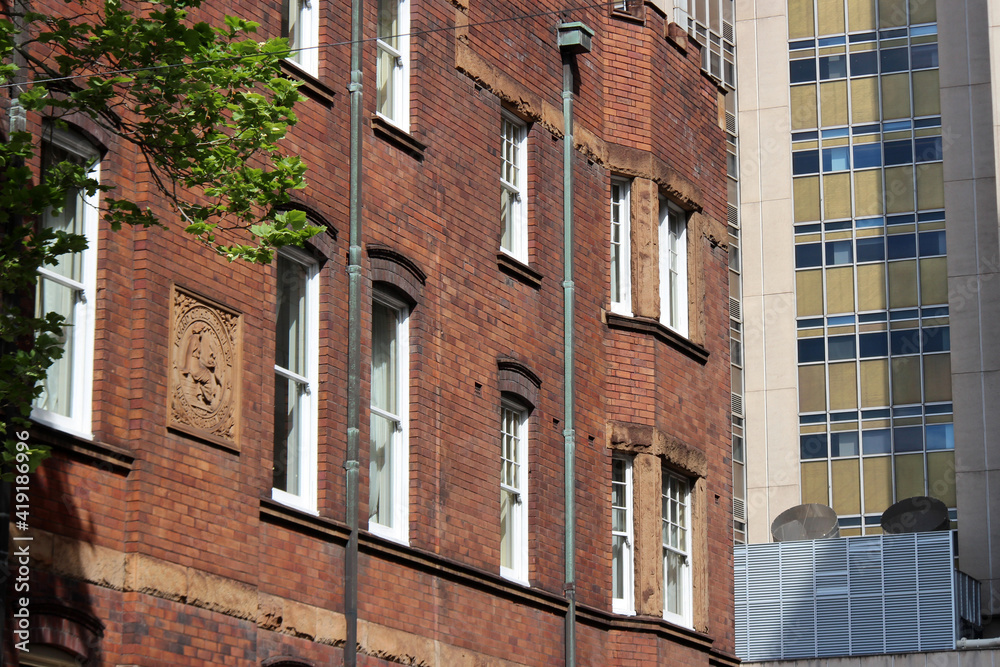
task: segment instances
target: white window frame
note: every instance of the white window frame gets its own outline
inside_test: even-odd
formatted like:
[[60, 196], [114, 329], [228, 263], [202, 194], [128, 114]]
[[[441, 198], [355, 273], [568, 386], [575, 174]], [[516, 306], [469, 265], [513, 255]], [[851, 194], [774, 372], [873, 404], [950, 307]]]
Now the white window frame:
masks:
[[[663, 513], [661, 517], [662, 527], [661, 536], [663, 568], [664, 619], [673, 623], [687, 627], [692, 627], [692, 547], [691, 542], [693, 534], [691, 527], [691, 485], [689, 480], [664, 468], [662, 472], [661, 505]], [[677, 584], [679, 588], [679, 600], [681, 608], [679, 613], [669, 609], [669, 600], [672, 592], [668, 575], [669, 570], [668, 561], [672, 557], [680, 560], [680, 578]], [[676, 509], [676, 521], [671, 517], [670, 512]], [[681, 536], [679, 540], [672, 538], [675, 534]]]
[[396, 399], [398, 411], [394, 414], [376, 407], [370, 403], [371, 416], [387, 419], [395, 423], [390, 445], [390, 461], [395, 462], [388, 473], [392, 502], [389, 512], [389, 525], [379, 522], [371, 513], [376, 506], [374, 502], [376, 489], [376, 462], [370, 447], [369, 482], [369, 514], [368, 529], [372, 533], [404, 544], [408, 543], [409, 498], [408, 411], [409, 377], [409, 340], [408, 329], [409, 309], [406, 304], [382, 291], [376, 289], [373, 294], [373, 305], [377, 303], [396, 312], [397, 318], [395, 333], [396, 339]]
[[[318, 469], [317, 456], [318, 424], [317, 397], [319, 334], [318, 320], [319, 306], [319, 275], [317, 263], [304, 252], [295, 248], [284, 247], [279, 250], [279, 257], [296, 264], [304, 270], [304, 347], [305, 351], [304, 374], [297, 373], [274, 363], [275, 374], [298, 386], [298, 402], [296, 406], [299, 418], [296, 426], [299, 438], [297, 462], [298, 493], [293, 493], [272, 486], [272, 498], [280, 503], [317, 515], [317, 483]], [[278, 423], [273, 426], [277, 434]], [[277, 337], [283, 332], [276, 332]]]
[[[508, 219], [506, 226], [501, 218], [501, 250], [524, 264], [528, 264], [528, 234], [526, 196], [527, 198], [527, 126], [522, 120], [504, 110], [502, 114], [500, 139], [501, 143], [501, 172], [500, 176], [501, 194], [501, 212], [506, 200], [509, 206]], [[514, 178], [507, 178], [509, 174]]]
[[[290, 50], [286, 58], [310, 75], [318, 77], [319, 61], [319, 33], [318, 6], [319, 0], [285, 0], [283, 11], [289, 14], [283, 19], [289, 27], [292, 23], [291, 13], [297, 4], [299, 9], [296, 24], [298, 31], [299, 39], [294, 44], [290, 38], [288, 46]], [[282, 35], [287, 38], [288, 34]]]
[[610, 310], [614, 313], [626, 316], [632, 316], [630, 227], [630, 187], [631, 183], [628, 179], [612, 178], [611, 183], [610, 216]]
[[688, 336], [688, 312], [689, 308], [687, 288], [688, 274], [687, 217], [684, 211], [661, 196], [659, 200], [660, 215], [658, 236], [659, 252], [660, 323], [684, 336]]
[[[97, 256], [99, 209], [99, 194], [80, 192], [77, 209], [82, 218], [81, 230], [89, 247], [75, 254], [81, 263], [80, 282], [62, 275], [47, 266], [38, 267], [39, 282], [50, 281], [73, 291], [77, 296], [67, 319], [73, 323], [70, 375], [71, 400], [66, 414], [44, 407], [45, 395], [34, 401], [31, 418], [35, 421], [88, 440], [93, 439], [92, 424], [92, 386], [95, 332]], [[87, 176], [100, 181], [100, 155], [88, 141], [70, 131], [54, 128], [45, 138], [46, 142], [65, 150], [92, 164]]]
[[[528, 565], [528, 513], [529, 505], [528, 472], [527, 467], [528, 461], [527, 450], [529, 445], [528, 416], [528, 409], [513, 400], [505, 398], [501, 400], [500, 419], [500, 431], [501, 441], [500, 462], [501, 466], [500, 485], [501, 533], [504, 529], [503, 522], [503, 510], [504, 494], [511, 494], [515, 496], [515, 502], [511, 505], [509, 530], [510, 540], [509, 568], [503, 564], [503, 546], [501, 541], [501, 558], [500, 573], [502, 577], [524, 585], [529, 585]], [[513, 458], [508, 458], [507, 440], [512, 436], [517, 438], [517, 445]], [[509, 433], [507, 427], [508, 417], [513, 417], [517, 420], [514, 431]], [[513, 479], [505, 479], [507, 466], [513, 464], [514, 468]]]
[[[381, 11], [382, 3], [396, 3], [398, 11], [399, 23], [396, 49], [383, 38], [388, 36], [379, 34], [376, 43], [377, 56], [376, 87], [383, 78], [383, 54], [395, 60], [395, 65], [388, 81], [389, 95], [392, 103], [388, 104], [379, 98], [379, 91], [376, 89], [376, 114], [408, 133], [409, 129], [410, 26], [410, 0], [379, 0], [377, 11]], [[376, 31], [381, 29], [381, 18], [378, 17]]]
[[[615, 568], [614, 555], [612, 555], [612, 608], [615, 613], [631, 615], [635, 614], [634, 599], [634, 535], [633, 492], [633, 466], [631, 457], [616, 455], [612, 459], [612, 550], [616, 539], [624, 539], [621, 558], [618, 565], [621, 569], [622, 588], [621, 595], [616, 597], [614, 591], [614, 579], [617, 575]], [[614, 514], [617, 510], [624, 512], [625, 530], [615, 530]], [[624, 506], [615, 505], [615, 486], [622, 486]], [[624, 474], [622, 481], [615, 481], [615, 468], [620, 468]]]

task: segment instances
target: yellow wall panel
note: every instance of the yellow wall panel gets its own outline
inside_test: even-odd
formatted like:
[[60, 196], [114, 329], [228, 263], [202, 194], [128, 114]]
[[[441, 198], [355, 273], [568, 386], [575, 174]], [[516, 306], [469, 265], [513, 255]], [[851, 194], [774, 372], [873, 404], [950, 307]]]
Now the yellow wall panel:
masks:
[[874, 0], [848, 0], [848, 22], [850, 31], [868, 30], [872, 30], [876, 29], [875, 5]]
[[917, 206], [918, 210], [944, 208], [943, 163], [929, 163], [916, 165], [915, 170], [916, 174]]
[[878, 6], [879, 10], [879, 27], [883, 28], [897, 26], [903, 26], [907, 24], [907, 13], [906, 0], [879, 0]]
[[[823, 196], [825, 220], [851, 217], [851, 177], [850, 172], [833, 174], [826, 174], [823, 178]], [[827, 239], [834, 238], [828, 234]]]
[[845, 32], [844, 3], [839, 1], [833, 2], [826, 0], [821, 0], [818, 4], [817, 18], [818, 32], [819, 35], [826, 35]]
[[957, 506], [956, 495], [956, 487], [954, 451], [943, 451], [941, 452], [932, 452], [927, 454], [927, 470], [928, 494], [944, 502], [948, 508], [953, 508]]
[[883, 120], [889, 120], [899, 118], [910, 117], [910, 77], [908, 72], [884, 75], [881, 80], [881, 95], [883, 107]]
[[860, 365], [861, 408], [868, 408], [881, 407], [890, 405], [888, 359], [861, 360]]
[[793, 179], [793, 189], [795, 222], [820, 221], [819, 176], [808, 176]]
[[862, 311], [873, 310], [880, 310], [886, 307], [885, 264], [866, 264], [857, 266], [858, 296], [858, 309]]
[[892, 358], [891, 362], [892, 379], [892, 397], [894, 405], [917, 403], [921, 402], [920, 357], [918, 356]]
[[881, 215], [883, 211], [882, 173], [881, 169], [874, 169], [855, 172], [855, 210], [858, 217]]
[[924, 463], [922, 454], [894, 456], [895, 468], [895, 488], [897, 501], [916, 496], [924, 495]]
[[909, 10], [910, 14], [909, 23], [914, 24], [929, 23], [936, 22], [937, 18], [936, 11], [936, 3], [928, 0], [909, 0]]
[[822, 411], [826, 410], [826, 388], [825, 369], [824, 365], [820, 365], [799, 367], [799, 412], [808, 412]]
[[858, 459], [848, 459], [846, 460], [835, 460], [831, 462], [831, 484], [833, 500], [833, 509], [839, 514], [857, 514], [861, 513], [859, 464]]
[[864, 497], [864, 513], [881, 513], [893, 503], [892, 482], [891, 457], [883, 457], [867, 458], [863, 459]]
[[925, 401], [929, 402], [946, 401], [952, 401], [952, 388], [950, 358], [950, 353], [927, 355], [923, 357]]
[[913, 168], [910, 164], [905, 166], [889, 167], [884, 170], [885, 178], [885, 207], [887, 213], [895, 213], [910, 212], [914, 210], [914, 197]]
[[854, 291], [854, 266], [846, 266], [835, 268], [827, 269], [826, 275], [827, 289], [827, 314], [854, 312], [855, 308]]
[[829, 487], [827, 465], [827, 461], [815, 461], [813, 462], [802, 462], [801, 467], [801, 499], [803, 503], [818, 503], [826, 505], [829, 503]]
[[796, 290], [797, 316], [823, 316], [822, 269], [796, 271]]
[[940, 96], [939, 73], [938, 69], [916, 71], [912, 73], [914, 105], [914, 116], [940, 115]]
[[864, 78], [851, 79], [850, 83], [851, 89], [851, 104], [852, 124], [878, 122], [880, 118], [878, 87], [878, 77], [866, 77]]
[[920, 264], [920, 279], [921, 305], [927, 305], [946, 304], [948, 297], [947, 268], [947, 257], [933, 257], [919, 260]]
[[891, 308], [916, 307], [918, 304], [917, 295], [916, 260], [905, 260], [888, 263], [888, 282], [889, 304]]
[[816, 88], [815, 84], [791, 86], [790, 91], [791, 121], [793, 131], [797, 130], [814, 128], [818, 127]]
[[788, 9], [789, 39], [795, 39], [814, 36], [814, 7], [813, 0], [788, 0]]
[[845, 125], [849, 123], [848, 116], [848, 107], [847, 84], [846, 80], [840, 80], [820, 83], [820, 106], [822, 126]]
[[829, 364], [829, 376], [830, 410], [839, 410], [854, 409], [858, 408], [857, 399], [857, 365], [854, 361]]

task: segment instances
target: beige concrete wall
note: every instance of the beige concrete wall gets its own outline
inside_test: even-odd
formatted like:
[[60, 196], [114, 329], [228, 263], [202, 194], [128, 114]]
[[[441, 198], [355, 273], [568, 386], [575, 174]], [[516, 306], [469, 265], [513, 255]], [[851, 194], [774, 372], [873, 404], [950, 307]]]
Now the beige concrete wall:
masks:
[[994, 0], [938, 0], [940, 73], [943, 130], [945, 195], [947, 218], [948, 270], [951, 335], [960, 565], [961, 569], [982, 582], [984, 607], [992, 615], [1000, 614], [1000, 393], [1000, 347], [997, 343], [1000, 326], [1000, 244], [998, 234], [996, 169], [1000, 132], [998, 117], [1000, 59], [998, 5]]
[[784, 0], [759, 0], [736, 3], [736, 18], [738, 69], [742, 247], [743, 263], [748, 540], [754, 542], [769, 541], [769, 524], [778, 513], [800, 502], [798, 456], [793, 233], [791, 186], [789, 91], [787, 56], [787, 25]]

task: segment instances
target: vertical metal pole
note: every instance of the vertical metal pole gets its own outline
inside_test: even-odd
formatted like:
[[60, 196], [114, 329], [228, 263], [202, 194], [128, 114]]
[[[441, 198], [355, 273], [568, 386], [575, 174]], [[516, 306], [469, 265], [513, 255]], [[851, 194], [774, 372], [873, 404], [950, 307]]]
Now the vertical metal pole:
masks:
[[564, 271], [563, 289], [564, 293], [564, 448], [565, 534], [564, 542], [565, 558], [565, 583], [564, 588], [568, 603], [565, 627], [565, 666], [570, 667], [575, 665], [576, 592], [575, 587], [575, 470], [574, 389], [574, 312], [575, 286], [573, 280], [573, 189], [572, 166], [573, 144], [573, 87], [572, 56], [564, 52], [562, 56], [563, 72], [564, 157], [563, 163]]
[[359, 488], [359, 474], [361, 391], [361, 305], [360, 301], [362, 205], [362, 77], [362, 38], [363, 0], [352, 0], [351, 80], [349, 86], [351, 105], [350, 148], [350, 238], [348, 276], [349, 280], [348, 347], [348, 385], [346, 485], [346, 512], [350, 533], [345, 556], [345, 573], [344, 596], [346, 635], [343, 664], [347, 667], [355, 667], [357, 663]]

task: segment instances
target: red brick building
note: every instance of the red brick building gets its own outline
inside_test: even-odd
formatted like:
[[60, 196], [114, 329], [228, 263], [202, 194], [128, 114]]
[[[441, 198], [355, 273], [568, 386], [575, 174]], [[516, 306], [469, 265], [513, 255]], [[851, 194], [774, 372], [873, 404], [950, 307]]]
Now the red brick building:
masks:
[[[575, 508], [575, 650], [577, 665], [733, 665], [733, 634], [726, 171], [720, 88], [700, 70], [701, 52], [653, 1], [564, 9], [558, 3], [431, 0], [366, 3], [363, 54], [360, 382], [352, 386], [349, 367], [350, 11], [316, 0], [290, 10], [304, 100], [286, 149], [306, 159], [310, 184], [295, 203], [328, 232], [265, 267], [226, 263], [175, 230], [137, 229], [114, 233], [95, 219], [82, 224], [96, 241], [82, 263], [79, 353], [49, 388], [30, 437], [55, 451], [32, 480], [31, 642], [21, 664], [163, 665], [341, 665], [352, 622], [345, 610], [345, 589], [357, 583], [357, 662], [362, 665], [563, 665], [567, 613], [564, 469], [563, 69], [556, 26], [578, 20], [594, 31], [591, 51], [574, 55], [573, 208]], [[127, 147], [80, 125], [53, 139], [63, 150], [100, 152], [100, 179], [166, 217]], [[358, 571], [348, 573], [348, 408], [352, 390], [361, 404]], [[282, 31], [281, 2], [209, 8], [216, 23], [227, 10], [259, 20], [266, 35]]]

